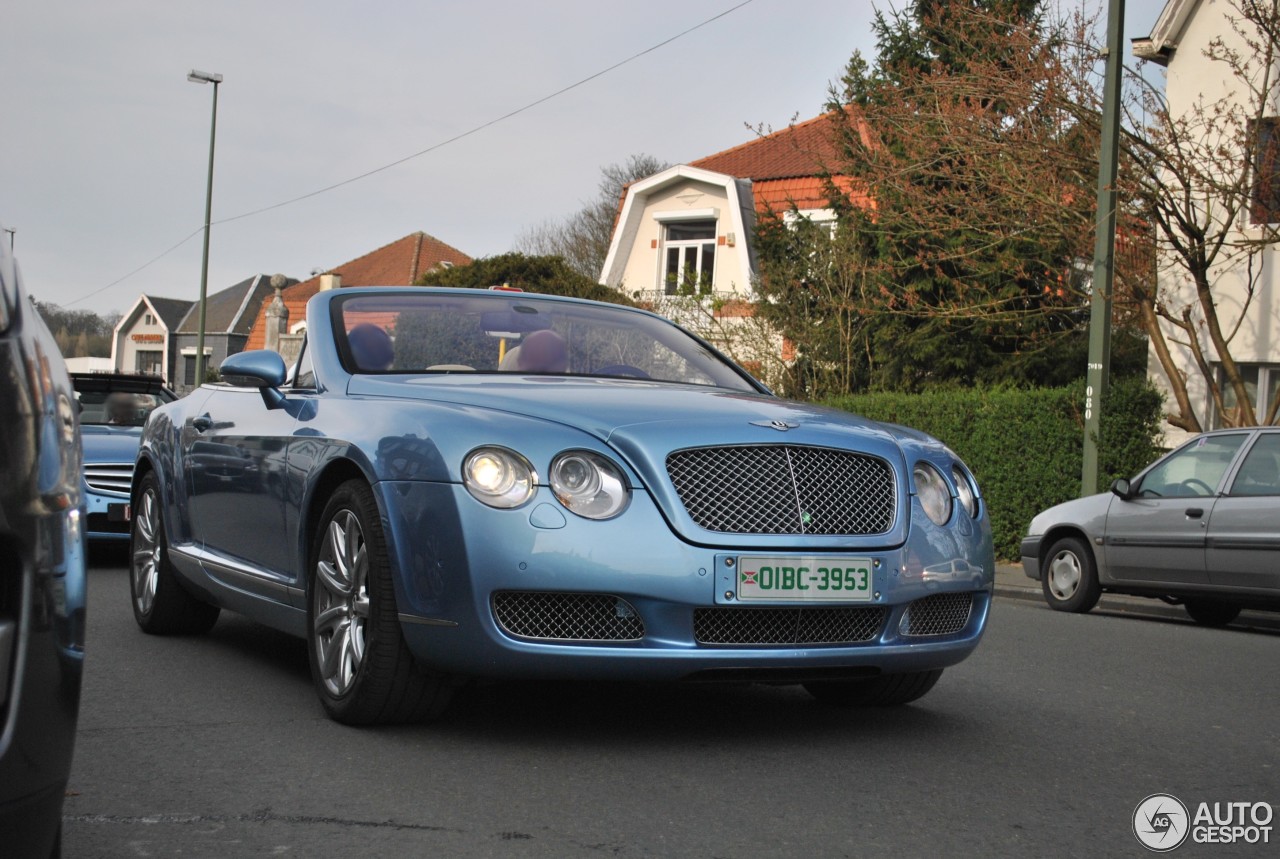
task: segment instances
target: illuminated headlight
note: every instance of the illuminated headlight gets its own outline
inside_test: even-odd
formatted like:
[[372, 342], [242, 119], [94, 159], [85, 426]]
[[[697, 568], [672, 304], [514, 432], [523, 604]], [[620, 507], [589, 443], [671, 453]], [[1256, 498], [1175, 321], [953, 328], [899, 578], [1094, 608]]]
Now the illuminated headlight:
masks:
[[978, 512], [976, 496], [971, 483], [966, 473], [957, 465], [953, 465], [952, 474], [957, 490], [958, 501], [971, 518], [976, 517]]
[[550, 486], [558, 500], [573, 513], [591, 519], [607, 519], [617, 515], [626, 508], [630, 495], [624, 476], [616, 465], [606, 458], [587, 451], [568, 451], [557, 456], [551, 465], [549, 477]]
[[517, 453], [503, 448], [486, 447], [475, 450], [468, 455], [463, 465], [463, 477], [465, 486], [474, 497], [488, 506], [505, 509], [515, 508], [528, 501], [536, 489], [537, 476], [529, 462]]
[[950, 519], [952, 502], [950, 491], [941, 474], [930, 463], [920, 462], [914, 466], [913, 475], [917, 495], [927, 516], [937, 525], [943, 525]]

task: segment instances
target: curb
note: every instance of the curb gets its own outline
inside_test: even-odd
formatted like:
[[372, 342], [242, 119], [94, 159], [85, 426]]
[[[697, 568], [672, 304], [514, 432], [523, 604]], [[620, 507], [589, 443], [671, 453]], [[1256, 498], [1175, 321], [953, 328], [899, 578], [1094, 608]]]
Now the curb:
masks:
[[[1113, 594], [1103, 594], [1093, 612], [1104, 614], [1127, 615], [1178, 621], [1190, 626], [1198, 626], [1181, 607], [1169, 605], [1157, 599]], [[1273, 632], [1280, 632], [1280, 612], [1245, 610], [1225, 630], [1253, 630]], [[1003, 583], [997, 579], [994, 588], [994, 595], [1000, 598], [1020, 602], [1036, 604], [1048, 608], [1040, 588]]]

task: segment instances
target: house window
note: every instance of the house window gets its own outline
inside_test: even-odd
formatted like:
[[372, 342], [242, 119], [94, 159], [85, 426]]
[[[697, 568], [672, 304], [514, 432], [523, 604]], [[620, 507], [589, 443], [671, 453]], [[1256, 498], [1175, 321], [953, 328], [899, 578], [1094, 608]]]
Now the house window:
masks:
[[1256, 123], [1256, 149], [1254, 154], [1252, 195], [1250, 212], [1252, 223], [1258, 224], [1280, 222], [1280, 117], [1264, 117]]
[[148, 326], [153, 326], [155, 323], [155, 318], [153, 314], [148, 313], [144, 315], [144, 323]]
[[[1260, 422], [1264, 421], [1271, 406], [1280, 395], [1280, 365], [1248, 364], [1238, 364], [1238, 368], [1256, 418]], [[1222, 395], [1223, 409], [1221, 413], [1215, 412], [1212, 427], [1216, 429], [1239, 424], [1241, 408], [1234, 389], [1228, 385], [1223, 369], [1219, 365], [1214, 373]], [[1227, 418], [1231, 419], [1229, 424]]]
[[183, 384], [186, 386], [191, 387], [195, 386], [196, 366], [196, 356], [193, 354], [183, 356], [184, 365]]
[[666, 295], [689, 294], [703, 294], [713, 288], [716, 240], [716, 222], [712, 220], [702, 221], [684, 221], [667, 223], [664, 228], [665, 263], [663, 270], [663, 286]]
[[135, 353], [135, 372], [144, 374], [161, 375], [162, 355], [162, 351], [152, 350], [140, 350]]

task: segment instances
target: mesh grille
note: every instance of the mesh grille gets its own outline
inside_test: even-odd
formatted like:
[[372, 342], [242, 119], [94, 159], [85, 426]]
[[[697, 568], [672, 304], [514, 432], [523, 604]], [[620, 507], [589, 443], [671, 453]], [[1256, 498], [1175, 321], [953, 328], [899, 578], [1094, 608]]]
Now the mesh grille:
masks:
[[689, 449], [668, 455], [667, 471], [687, 511], [698, 525], [712, 532], [751, 534], [865, 535], [886, 533], [891, 527], [895, 513], [894, 473], [887, 462], [876, 457], [825, 448], [775, 445]]
[[702, 644], [733, 645], [789, 645], [840, 644], [870, 641], [878, 636], [886, 618], [887, 609], [883, 607], [833, 607], [828, 608], [708, 608], [695, 610], [695, 639]]
[[496, 621], [503, 630], [514, 636], [525, 638], [567, 641], [636, 641], [644, 636], [644, 624], [630, 604], [619, 597], [598, 594], [529, 592], [499, 592], [493, 596], [493, 610]]
[[133, 463], [87, 463], [84, 467], [84, 474], [87, 485], [96, 491], [128, 496], [134, 469]]
[[968, 621], [972, 607], [972, 593], [946, 593], [933, 595], [910, 602], [904, 618], [905, 634], [911, 636], [932, 636], [952, 634], [964, 628]]

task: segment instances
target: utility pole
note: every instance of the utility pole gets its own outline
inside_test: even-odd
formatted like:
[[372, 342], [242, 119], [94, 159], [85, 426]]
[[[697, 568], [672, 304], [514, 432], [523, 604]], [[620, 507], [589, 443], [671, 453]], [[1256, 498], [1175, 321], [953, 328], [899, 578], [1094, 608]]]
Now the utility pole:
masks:
[[1099, 444], [1101, 437], [1101, 412], [1109, 381], [1115, 244], [1120, 103], [1122, 70], [1122, 30], [1124, 18], [1124, 0], [1109, 0], [1107, 44], [1097, 197], [1096, 230], [1090, 314], [1082, 472], [1082, 496], [1098, 492], [1099, 463]]

